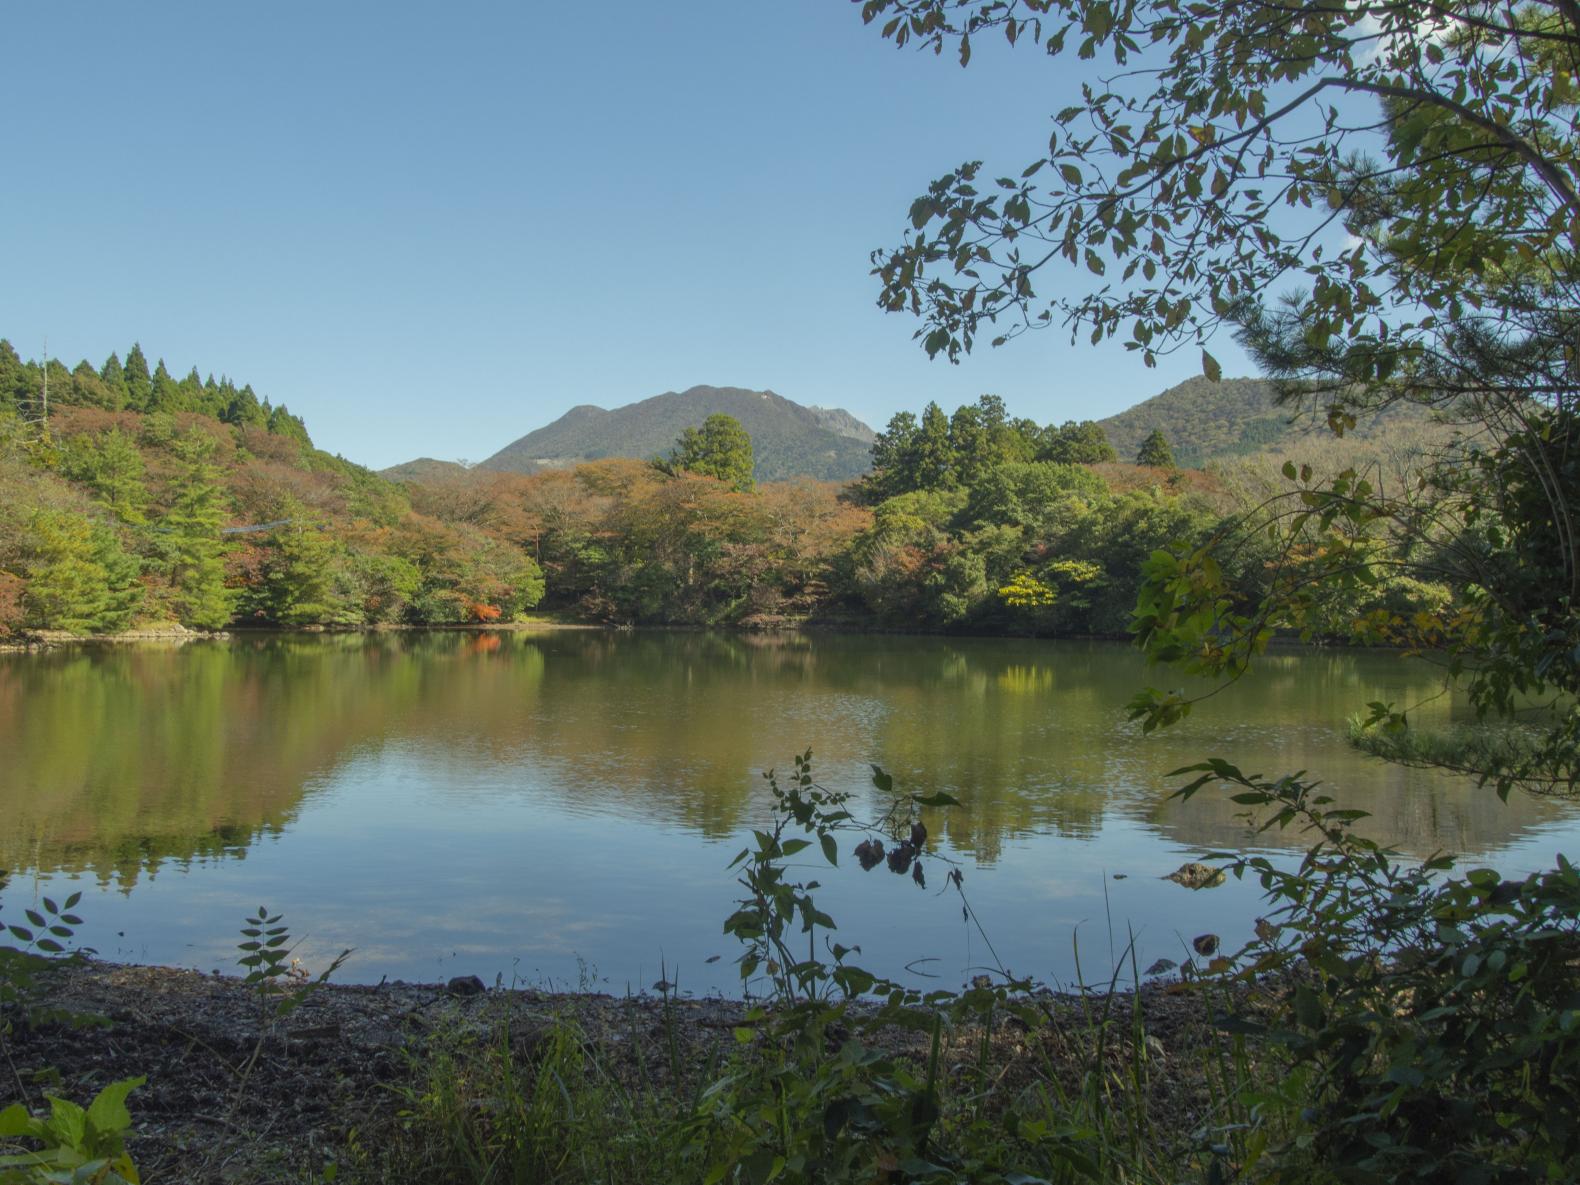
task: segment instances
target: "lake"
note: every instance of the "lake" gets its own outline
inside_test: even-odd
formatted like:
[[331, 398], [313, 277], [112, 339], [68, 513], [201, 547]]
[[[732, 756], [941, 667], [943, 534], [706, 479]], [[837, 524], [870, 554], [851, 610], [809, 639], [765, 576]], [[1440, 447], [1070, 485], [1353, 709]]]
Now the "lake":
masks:
[[1580, 817], [1571, 805], [1515, 795], [1508, 804], [1460, 779], [1383, 765], [1346, 747], [1344, 717], [1374, 699], [1417, 705], [1414, 720], [1443, 723], [1463, 714], [1429, 665], [1390, 654], [1316, 650], [1278, 653], [1172, 730], [1144, 737], [1122, 710], [1139, 686], [1179, 682], [1121, 644], [985, 639], [568, 631], [254, 636], [167, 646], [82, 647], [0, 656], [0, 867], [15, 870], [0, 911], [10, 921], [37, 896], [83, 890], [81, 940], [107, 958], [234, 971], [236, 928], [260, 903], [285, 914], [310, 970], [355, 947], [339, 978], [368, 982], [477, 974], [490, 982], [641, 991], [666, 974], [684, 990], [738, 992], [732, 943], [719, 932], [737, 891], [727, 864], [769, 812], [762, 772], [810, 746], [820, 782], [856, 792], [857, 813], [881, 809], [867, 763], [881, 764], [905, 791], [951, 793], [962, 806], [926, 814], [941, 857], [956, 860], [985, 934], [967, 925], [941, 859], [930, 857], [927, 890], [883, 870], [821, 869], [819, 901], [868, 968], [945, 988], [996, 965], [1059, 983], [1105, 975], [1133, 934], [1141, 968], [1160, 957], [1181, 960], [1192, 936], [1211, 930], [1237, 945], [1260, 911], [1256, 888], [1239, 883], [1193, 893], [1160, 877], [1214, 847], [1296, 853], [1295, 838], [1256, 833], [1220, 791], [1170, 803], [1171, 769], [1214, 755], [1267, 774], [1307, 769], [1345, 803], [1373, 812], [1370, 830], [1416, 858], [1441, 849], [1516, 873], [1580, 851]]

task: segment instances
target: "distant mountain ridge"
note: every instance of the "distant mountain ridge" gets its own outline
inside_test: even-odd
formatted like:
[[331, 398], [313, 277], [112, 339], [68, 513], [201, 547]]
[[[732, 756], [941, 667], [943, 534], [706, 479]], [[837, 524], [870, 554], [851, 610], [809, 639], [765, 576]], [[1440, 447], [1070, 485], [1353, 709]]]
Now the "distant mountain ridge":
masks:
[[[680, 393], [670, 392], [610, 410], [588, 404], [577, 405], [553, 422], [521, 437], [472, 468], [493, 472], [531, 473], [609, 457], [652, 458], [669, 452], [684, 429], [699, 426], [710, 414], [727, 413], [741, 422], [753, 439], [756, 478], [761, 482], [803, 477], [847, 482], [870, 470], [873, 430], [844, 409], [800, 405], [769, 390], [696, 386]], [[1163, 431], [1177, 464], [1187, 468], [1267, 451], [1282, 452], [1311, 437], [1328, 439], [1329, 428], [1309, 410], [1277, 405], [1270, 380], [1230, 377], [1216, 383], [1195, 376], [1100, 422], [1122, 462], [1134, 462], [1142, 442], [1154, 428]], [[1399, 406], [1359, 424], [1349, 437], [1361, 441], [1383, 441], [1393, 432], [1427, 423], [1427, 413], [1413, 406]], [[380, 471], [392, 480], [421, 482], [460, 477], [468, 468], [454, 462], [421, 458]]]
[[574, 407], [555, 421], [512, 442], [476, 467], [488, 471], [527, 473], [608, 457], [650, 458], [669, 452], [684, 429], [699, 426], [709, 415], [721, 413], [735, 417], [752, 437], [756, 479], [771, 481], [803, 476], [823, 480], [851, 480], [870, 469], [870, 446], [875, 434], [869, 427], [844, 410], [802, 406], [771, 391], [695, 386], [683, 392], [669, 392], [611, 410], [585, 404]]

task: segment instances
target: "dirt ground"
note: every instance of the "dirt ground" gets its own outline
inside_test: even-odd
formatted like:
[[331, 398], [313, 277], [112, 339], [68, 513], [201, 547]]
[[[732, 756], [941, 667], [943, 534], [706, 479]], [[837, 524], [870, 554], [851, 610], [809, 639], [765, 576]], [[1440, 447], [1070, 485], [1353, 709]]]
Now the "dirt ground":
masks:
[[[4, 1044], [9, 1065], [0, 1065], [0, 1109], [21, 1098], [36, 1109], [52, 1094], [84, 1103], [109, 1082], [134, 1076], [148, 1079], [128, 1099], [136, 1133], [128, 1145], [145, 1181], [310, 1181], [344, 1149], [349, 1135], [397, 1112], [426, 1045], [436, 1037], [502, 1032], [529, 1054], [535, 1036], [557, 1021], [573, 1018], [606, 1063], [634, 1074], [672, 1063], [676, 1033], [683, 1046], [682, 1065], [712, 1065], [714, 1052], [731, 1048], [747, 1007], [739, 1000], [601, 996], [427, 984], [327, 985], [309, 993], [284, 1022], [273, 1020], [254, 991], [237, 979], [184, 970], [87, 961], [53, 970], [46, 1001], [50, 1008], [99, 1019], [94, 1023], [13, 1024]], [[1184, 1131], [1199, 1119], [1206, 1094], [1191, 1077], [1203, 1043], [1215, 1040], [1199, 999], [1161, 984], [1111, 1002], [1123, 1023], [1107, 1054], [1118, 1063], [1131, 1056], [1124, 1033], [1133, 1004], [1142, 1006], [1148, 1064], [1155, 1068], [1154, 1120]], [[1067, 1065], [1076, 1077], [1092, 1064], [1091, 1027], [1082, 1020], [1089, 1005], [1074, 997], [1038, 997], [1051, 1022], [1034, 1032], [1007, 1020], [988, 1037], [1002, 1079], [1046, 1073], [1049, 1066]], [[947, 1057], [958, 1064], [982, 1057], [981, 1030], [951, 1036]], [[898, 1029], [882, 1038], [902, 1053], [927, 1039]]]

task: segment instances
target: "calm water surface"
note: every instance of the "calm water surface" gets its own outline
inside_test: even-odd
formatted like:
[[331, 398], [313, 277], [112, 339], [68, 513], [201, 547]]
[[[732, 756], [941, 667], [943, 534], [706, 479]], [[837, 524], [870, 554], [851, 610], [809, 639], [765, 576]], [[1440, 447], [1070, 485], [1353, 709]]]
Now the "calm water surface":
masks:
[[[1143, 967], [1210, 929], [1238, 942], [1259, 910], [1254, 888], [1236, 884], [1194, 894], [1159, 877], [1208, 849], [1277, 845], [1280, 837], [1255, 834], [1220, 793], [1170, 804], [1168, 771], [1211, 755], [1269, 774], [1307, 768], [1347, 804], [1373, 811], [1372, 831], [1417, 856], [1446, 848], [1473, 863], [1526, 871], [1580, 850], [1580, 816], [1566, 805], [1515, 797], [1508, 805], [1460, 780], [1381, 765], [1344, 746], [1343, 717], [1369, 701], [1426, 702], [1439, 690], [1432, 669], [1385, 654], [1307, 652], [1278, 655], [1170, 732], [1145, 738], [1124, 720], [1123, 703], [1143, 684], [1168, 679], [1120, 644], [916, 638], [765, 637], [570, 632], [251, 638], [168, 647], [86, 648], [0, 657], [0, 866], [17, 872], [0, 905], [10, 915], [37, 895], [83, 889], [84, 940], [109, 958], [231, 969], [238, 923], [261, 903], [287, 914], [310, 967], [345, 945], [357, 948], [341, 978], [434, 978], [460, 974], [637, 991], [658, 979], [661, 962], [686, 990], [735, 990], [734, 950], [719, 932], [736, 887], [725, 869], [747, 830], [768, 818], [762, 771], [811, 746], [821, 780], [877, 811], [866, 763], [879, 762], [909, 791], [948, 791], [964, 805], [928, 816], [940, 853], [961, 862], [966, 890], [1000, 960], [1017, 973], [1071, 982], [1076, 942], [1091, 979], [1134, 932]], [[872, 969], [952, 986], [994, 962], [982, 935], [968, 927], [935, 859], [928, 891], [883, 871], [823, 870], [821, 902]], [[1441, 697], [1418, 709], [1417, 720], [1450, 720], [1457, 708]]]

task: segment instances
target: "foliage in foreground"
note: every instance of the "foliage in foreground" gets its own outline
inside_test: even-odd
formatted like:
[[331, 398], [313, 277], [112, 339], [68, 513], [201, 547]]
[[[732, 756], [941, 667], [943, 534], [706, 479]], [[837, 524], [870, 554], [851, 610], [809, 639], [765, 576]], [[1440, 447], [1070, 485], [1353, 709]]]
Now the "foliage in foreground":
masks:
[[[804, 876], [803, 853], [818, 852], [831, 865], [844, 855], [923, 884], [920, 864], [949, 867], [927, 838], [918, 810], [946, 807], [946, 799], [898, 794], [880, 769], [873, 780], [892, 808], [871, 828], [851, 818], [848, 795], [817, 784], [806, 753], [784, 781], [769, 775], [776, 815], [736, 863], [744, 896], [724, 927], [742, 942], [741, 982], [756, 997], [740, 1026], [710, 1054], [680, 1054], [668, 997], [657, 1021], [671, 1053], [624, 1075], [616, 1066], [623, 1051], [642, 1048], [637, 1033], [617, 1034], [620, 1046], [564, 1017], [532, 1034], [501, 1028], [444, 1042], [419, 1064], [387, 1154], [364, 1152], [365, 1171], [490, 1183], [658, 1180], [745, 1183], [913, 1182], [941, 1185], [1172, 1180], [1182, 1163], [1204, 1169], [1218, 1154], [1155, 1125], [1150, 1106], [1167, 1087], [1160, 1054], [1147, 1041], [1139, 996], [1122, 997], [1113, 991], [1117, 975], [1072, 1013], [1006, 977], [981, 976], [969, 991], [924, 993], [879, 979], [851, 963], [857, 950], [834, 941], [835, 922], [816, 903], [817, 880]], [[1198, 1068], [1204, 1078], [1238, 1073], [1225, 1058]], [[1176, 1091], [1189, 1068], [1177, 1063], [1167, 1071]], [[1221, 1085], [1201, 1092], [1233, 1103]], [[958, 890], [961, 878], [943, 873], [944, 884]], [[862, 836], [842, 854], [838, 840]]]
[[132, 1123], [126, 1104], [127, 1095], [146, 1080], [137, 1078], [107, 1084], [85, 1108], [66, 1099], [50, 1097], [48, 1116], [33, 1116], [21, 1102], [0, 1111], [0, 1140], [26, 1139], [42, 1146], [27, 1151], [0, 1155], [0, 1185], [139, 1185], [139, 1174], [123, 1143]]
[[1490, 868], [1450, 877], [1447, 857], [1404, 866], [1390, 850], [1351, 832], [1362, 811], [1338, 808], [1299, 774], [1273, 780], [1245, 774], [1228, 762], [1212, 761], [1177, 772], [1198, 775], [1176, 795], [1184, 799], [1215, 783], [1231, 788], [1233, 800], [1264, 814], [1261, 829], [1299, 827], [1311, 842], [1299, 865], [1289, 869], [1264, 856], [1217, 852], [1234, 876], [1258, 879], [1272, 908], [1242, 952], [1214, 960], [1207, 972], [1255, 982], [1261, 976], [1280, 986], [1279, 1005], [1266, 1016], [1234, 1020], [1233, 1029], [1288, 1060], [1293, 1070], [1283, 1087], [1247, 1100], [1262, 1118], [1283, 1110], [1292, 1136], [1266, 1152], [1275, 1178], [1294, 1181], [1307, 1172], [1350, 1181], [1551, 1181], [1580, 1179], [1580, 1131], [1571, 1104], [1580, 1094], [1580, 871], [1560, 855], [1556, 869], [1509, 881]]

